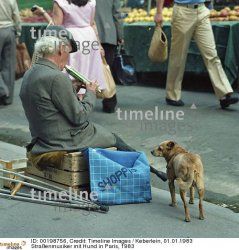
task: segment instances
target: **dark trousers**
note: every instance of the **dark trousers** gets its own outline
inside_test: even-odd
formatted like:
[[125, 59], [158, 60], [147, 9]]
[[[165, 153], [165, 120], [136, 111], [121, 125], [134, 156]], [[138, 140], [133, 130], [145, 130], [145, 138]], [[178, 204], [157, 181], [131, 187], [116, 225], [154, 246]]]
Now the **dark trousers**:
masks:
[[[112, 72], [113, 63], [114, 61], [117, 47], [118, 46], [114, 45], [103, 43], [102, 46], [105, 52], [105, 56], [107, 64], [110, 66], [111, 72]], [[112, 113], [110, 112], [114, 112], [114, 110], [117, 104], [117, 99], [115, 94], [112, 98], [104, 99], [103, 102], [103, 109], [107, 112]]]
[[14, 85], [15, 79], [16, 57], [16, 45], [14, 28], [12, 27], [8, 27], [10, 28], [1, 28], [0, 31], [0, 98], [4, 98], [5, 105], [6, 104], [11, 104], [13, 99]]
[[108, 44], [104, 43], [106, 44], [102, 44], [102, 46], [105, 52], [105, 57], [107, 62], [111, 69], [112, 72], [112, 68], [115, 57], [117, 47], [116, 45]]
[[131, 147], [122, 140], [118, 135], [114, 134], [115, 138], [116, 138], [116, 142], [115, 147], [120, 151], [128, 151], [135, 152], [136, 150]]

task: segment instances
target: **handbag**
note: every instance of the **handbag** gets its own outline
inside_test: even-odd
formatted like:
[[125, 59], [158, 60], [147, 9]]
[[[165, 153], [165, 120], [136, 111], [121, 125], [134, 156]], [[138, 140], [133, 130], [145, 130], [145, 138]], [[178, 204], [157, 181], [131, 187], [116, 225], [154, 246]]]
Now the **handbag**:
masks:
[[116, 93], [116, 85], [110, 69], [110, 67], [107, 63], [105, 57], [102, 57], [103, 71], [106, 87], [105, 89], [101, 90], [101, 92], [98, 92], [97, 90], [97, 98], [101, 99], [105, 99], [112, 98]]
[[131, 85], [137, 83], [137, 77], [135, 68], [132, 61], [132, 56], [127, 55], [124, 49], [120, 46], [119, 45], [116, 56], [114, 60], [113, 67], [113, 75], [116, 82], [116, 84], [123, 85]]
[[90, 148], [85, 152], [88, 157], [90, 172], [90, 180], [91, 192], [94, 192], [97, 196], [97, 200], [102, 204], [111, 205], [137, 203], [146, 203], [151, 201], [150, 168], [146, 155], [142, 152], [135, 152], [115, 151], [104, 149], [96, 149]]
[[168, 42], [167, 38], [160, 25], [157, 25], [155, 28], [154, 34], [153, 35], [148, 53], [148, 56], [149, 58], [153, 63], [162, 62], [166, 61], [168, 57]]
[[18, 79], [22, 77], [26, 71], [30, 68], [31, 64], [31, 59], [29, 54], [25, 43], [18, 43], [16, 46], [16, 79]]

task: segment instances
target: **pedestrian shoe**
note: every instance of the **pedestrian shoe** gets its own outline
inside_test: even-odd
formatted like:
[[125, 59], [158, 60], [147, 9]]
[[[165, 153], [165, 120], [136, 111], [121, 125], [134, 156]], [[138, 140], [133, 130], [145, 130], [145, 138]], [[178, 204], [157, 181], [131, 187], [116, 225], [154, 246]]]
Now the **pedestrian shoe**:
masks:
[[8, 96], [4, 95], [0, 97], [0, 105], [7, 105], [6, 102], [7, 97]]
[[177, 101], [166, 98], [166, 102], [168, 105], [175, 106], [184, 106], [185, 105], [183, 101], [181, 100], [179, 100]]
[[117, 96], [115, 95], [111, 98], [107, 98], [102, 101], [103, 107], [103, 112], [108, 113], [114, 113], [116, 110], [117, 100]]
[[115, 107], [109, 107], [103, 106], [103, 112], [106, 113], [115, 113], [116, 109]]
[[226, 95], [222, 100], [221, 98], [220, 102], [221, 108], [224, 109], [228, 107], [233, 104], [236, 104], [239, 100], [238, 95], [235, 93], [233, 93], [231, 94]]

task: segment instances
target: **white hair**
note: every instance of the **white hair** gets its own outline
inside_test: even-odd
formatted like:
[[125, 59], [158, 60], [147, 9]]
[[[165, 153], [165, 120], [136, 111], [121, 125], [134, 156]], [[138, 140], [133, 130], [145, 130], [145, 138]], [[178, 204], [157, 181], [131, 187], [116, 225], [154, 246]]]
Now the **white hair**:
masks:
[[34, 52], [35, 53], [40, 57], [44, 57], [49, 55], [53, 55], [59, 52], [61, 46], [64, 45], [68, 45], [69, 43], [67, 39], [60, 39], [54, 36], [42, 36], [36, 43], [35, 45]]

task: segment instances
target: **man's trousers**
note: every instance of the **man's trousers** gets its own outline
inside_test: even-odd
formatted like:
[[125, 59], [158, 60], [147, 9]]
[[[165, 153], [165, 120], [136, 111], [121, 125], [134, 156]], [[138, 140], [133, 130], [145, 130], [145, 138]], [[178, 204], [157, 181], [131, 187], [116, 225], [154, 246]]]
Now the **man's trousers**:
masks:
[[10, 27], [6, 28], [0, 28], [0, 98], [6, 96], [5, 101], [6, 104], [11, 104], [13, 99], [14, 85], [15, 80], [16, 58], [16, 49], [15, 32], [13, 27]]
[[169, 60], [168, 74], [167, 77], [166, 94], [167, 98], [173, 100], [177, 101], [181, 99], [181, 88], [185, 67], [188, 50], [192, 37], [197, 44], [207, 68], [217, 98], [220, 99], [227, 94], [233, 92], [230, 84], [224, 71], [220, 60], [217, 54], [215, 41], [209, 17], [210, 12], [203, 4], [196, 9], [186, 7], [175, 4], [173, 12], [172, 25], [172, 33], [171, 48]]

